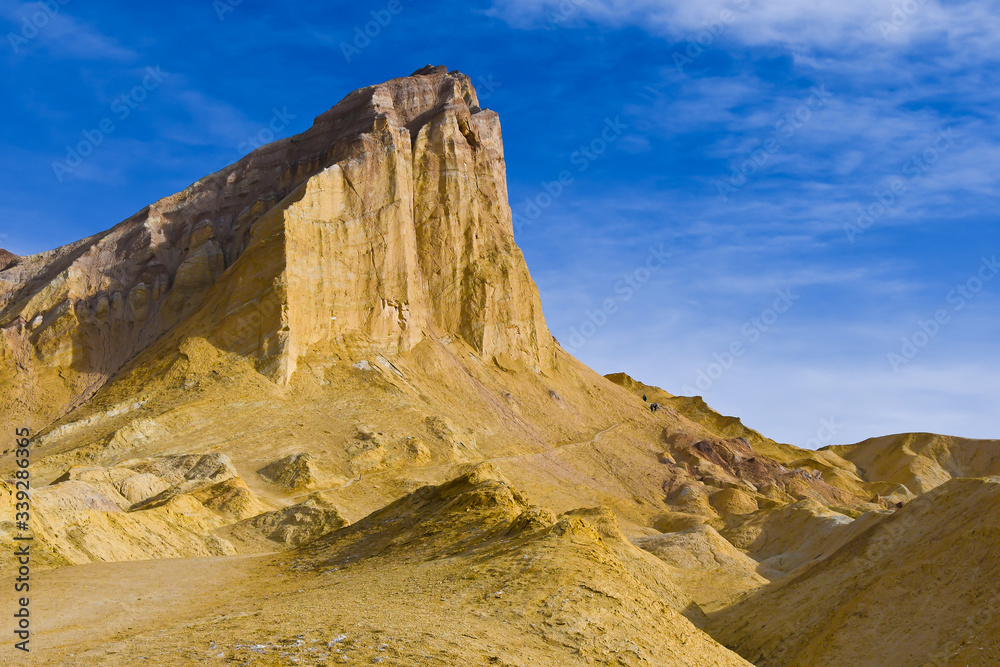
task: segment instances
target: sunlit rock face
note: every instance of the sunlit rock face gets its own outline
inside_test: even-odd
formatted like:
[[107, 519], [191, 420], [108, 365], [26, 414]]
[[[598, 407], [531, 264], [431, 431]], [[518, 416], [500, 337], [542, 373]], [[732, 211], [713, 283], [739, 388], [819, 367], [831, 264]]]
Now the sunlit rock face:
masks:
[[253, 357], [260, 371], [280, 383], [290, 380], [302, 355], [363, 351], [403, 355], [427, 336], [460, 336], [484, 357], [505, 368], [543, 369], [551, 366], [556, 347], [543, 319], [537, 290], [513, 238], [500, 126], [496, 112], [481, 109], [468, 76], [429, 66], [409, 76], [353, 92], [299, 135], [270, 144], [177, 194], [158, 201], [108, 231], [46, 253], [22, 258], [0, 252], [0, 413], [8, 421], [40, 428], [87, 399], [138, 354], [165, 336], [206, 338], [219, 348]]

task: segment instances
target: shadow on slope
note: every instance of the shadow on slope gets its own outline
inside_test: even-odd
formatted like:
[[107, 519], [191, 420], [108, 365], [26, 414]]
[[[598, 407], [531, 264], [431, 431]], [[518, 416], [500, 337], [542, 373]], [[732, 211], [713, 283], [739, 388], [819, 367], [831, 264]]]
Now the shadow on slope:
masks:
[[829, 557], [778, 581], [737, 604], [713, 615], [710, 626], [713, 636], [759, 666], [840, 666], [975, 665], [996, 664], [1000, 651], [1000, 560], [996, 557], [1000, 534], [1000, 478], [954, 479], [921, 496], [847, 542]]
[[549, 659], [561, 655], [569, 662], [614, 661], [618, 664], [724, 665], [745, 663], [723, 650], [698, 628], [707, 620], [698, 605], [672, 583], [669, 569], [663, 563], [625, 540], [611, 511], [599, 508], [570, 511], [560, 516], [531, 504], [488, 463], [444, 485], [425, 487], [346, 528], [326, 536], [301, 549], [292, 568], [334, 576], [357, 576], [378, 564], [378, 572], [420, 571], [424, 582], [450, 580], [441, 590], [458, 609], [500, 617], [511, 639], [522, 632], [556, 649]]

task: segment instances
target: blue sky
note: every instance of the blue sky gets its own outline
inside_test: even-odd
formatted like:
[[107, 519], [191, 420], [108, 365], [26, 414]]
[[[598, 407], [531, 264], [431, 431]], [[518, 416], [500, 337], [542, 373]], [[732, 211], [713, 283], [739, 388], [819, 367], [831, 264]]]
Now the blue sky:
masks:
[[[673, 0], [510, 0], [423, 3], [409, 0], [323, 3], [210, 0], [152, 5], [54, 0], [44, 3], [0, 0], [2, 83], [0, 245], [20, 255], [42, 251], [108, 228], [145, 206], [238, 159], [254, 145], [299, 132], [350, 91], [434, 63], [470, 74], [485, 105], [501, 113], [517, 238], [538, 283], [551, 329], [562, 344], [601, 373], [621, 370], [677, 393], [698, 392], [717, 408], [780, 440], [813, 447], [903, 431], [933, 431], [973, 437], [1000, 437], [1000, 280], [992, 261], [1000, 252], [997, 210], [1000, 3], [983, 1], [881, 0]], [[375, 38], [353, 44], [359, 30], [381, 17]], [[83, 142], [86, 157], [66, 150]]]

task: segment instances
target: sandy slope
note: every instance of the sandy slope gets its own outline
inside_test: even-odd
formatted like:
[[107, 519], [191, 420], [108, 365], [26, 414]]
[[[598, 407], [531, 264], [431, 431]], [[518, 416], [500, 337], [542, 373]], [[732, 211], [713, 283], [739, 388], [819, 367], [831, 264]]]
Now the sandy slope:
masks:
[[875, 666], [996, 664], [1000, 651], [1000, 560], [997, 556], [1000, 538], [1000, 478], [952, 480], [927, 493], [843, 545], [832, 556], [775, 583], [713, 617], [711, 626], [714, 636], [758, 665], [806, 666], [841, 665]]
[[440, 487], [428, 487], [304, 549], [278, 556], [175, 560], [91, 565], [60, 569], [41, 575], [34, 610], [38, 630], [36, 652], [28, 664], [46, 665], [191, 664], [233, 664], [264, 665], [362, 663], [409, 665], [495, 664], [504, 665], [610, 664], [617, 665], [746, 665], [745, 661], [718, 645], [692, 623], [705, 621], [697, 607], [670, 583], [664, 564], [623, 540], [610, 512], [584, 511], [561, 516], [531, 505], [493, 469], [482, 468]]

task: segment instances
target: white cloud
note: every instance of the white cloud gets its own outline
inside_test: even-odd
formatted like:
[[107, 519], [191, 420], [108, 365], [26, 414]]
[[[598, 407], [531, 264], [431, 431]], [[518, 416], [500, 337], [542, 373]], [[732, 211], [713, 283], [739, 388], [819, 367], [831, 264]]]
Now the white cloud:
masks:
[[220, 100], [191, 87], [184, 81], [179, 80], [170, 92], [172, 106], [181, 112], [181, 118], [163, 128], [162, 139], [186, 145], [231, 145], [233, 149], [250, 134], [258, 132], [268, 122], [266, 117], [257, 123], [250, 119], [241, 111], [227, 102]]
[[[578, 351], [580, 358], [604, 373], [623, 370], [676, 393], [741, 335], [741, 325], [772, 302], [775, 288], [800, 288], [803, 299], [726, 374], [704, 393], [711, 404], [778, 439], [805, 445], [825, 417], [844, 421], [838, 443], [894, 432], [922, 430], [995, 438], [1000, 429], [995, 405], [1000, 379], [995, 362], [996, 301], [978, 303], [978, 315], [966, 310], [908, 367], [894, 374], [886, 358], [919, 321], [941, 308], [953, 280], [962, 279], [966, 251], [975, 265], [980, 252], [990, 252], [991, 203], [999, 195], [994, 166], [1000, 162], [997, 49], [1000, 21], [996, 2], [919, 0], [698, 0], [495, 0], [494, 13], [518, 27], [571, 29], [589, 23], [642, 29], [665, 43], [654, 80], [635, 84], [642, 91], [623, 101], [623, 116], [654, 150], [691, 150], [689, 173], [671, 155], [660, 181], [601, 184], [604, 193], [578, 193], [547, 218], [550, 238], [568, 256], [589, 258], [588, 271], [568, 260], [537, 277], [552, 330], [567, 342], [618, 278], [643, 258], [646, 243], [664, 241], [676, 256]], [[833, 93], [757, 172], [725, 202], [715, 196], [714, 185], [776, 133], [776, 123], [803, 103], [811, 84], [824, 85]], [[906, 190], [854, 245], [849, 244], [844, 228], [894, 180], [905, 178]], [[678, 71], [672, 58], [701, 34], [708, 49], [733, 52], [731, 63], [720, 67], [718, 59]], [[776, 52], [793, 57], [790, 73], [777, 75], [766, 67]], [[716, 37], [701, 32], [727, 8], [734, 14]], [[959, 140], [935, 154], [938, 132], [953, 127]], [[915, 176], [909, 161], [920, 155], [931, 156]], [[581, 278], [570, 287], [560, 270]]]
[[987, 0], [970, 0], [945, 6], [937, 0], [776, 0], [764, 2], [756, 0], [496, 0], [491, 12], [519, 27], [572, 25], [586, 20], [615, 27], [638, 26], [672, 39], [694, 42], [713, 43], [719, 39], [733, 39], [753, 46], [779, 44], [798, 50], [856, 48], [861, 45], [894, 46], [930, 39], [943, 39], [954, 45], [986, 51], [996, 44], [1000, 19], [993, 10], [994, 4]]

